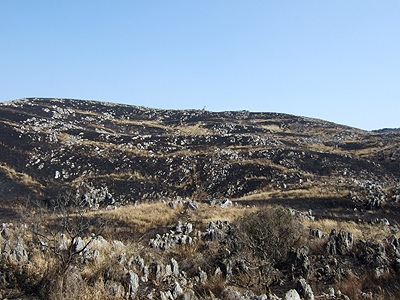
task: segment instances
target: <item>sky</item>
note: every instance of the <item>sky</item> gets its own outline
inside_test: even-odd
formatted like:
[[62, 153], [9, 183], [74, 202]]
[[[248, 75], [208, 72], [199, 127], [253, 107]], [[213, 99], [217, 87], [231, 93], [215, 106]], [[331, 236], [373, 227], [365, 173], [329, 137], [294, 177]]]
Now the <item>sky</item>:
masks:
[[104, 101], [168, 109], [204, 109], [212, 111], [247, 110], [257, 112], [279, 112], [322, 119], [367, 130], [400, 127], [400, 1], [340, 0], [336, 1], [312, 0], [260, 0], [208, 0], [196, 1], [182, 0], [110, 1], [96, 0], [44, 1], [0, 0], [0, 102], [29, 97], [67, 98]]

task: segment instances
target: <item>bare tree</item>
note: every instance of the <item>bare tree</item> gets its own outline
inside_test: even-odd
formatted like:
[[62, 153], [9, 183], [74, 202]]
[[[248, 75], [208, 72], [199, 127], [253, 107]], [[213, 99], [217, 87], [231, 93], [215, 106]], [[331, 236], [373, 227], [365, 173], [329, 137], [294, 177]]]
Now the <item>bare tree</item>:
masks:
[[[88, 254], [90, 250], [90, 245], [103, 231], [106, 225], [105, 219], [89, 217], [90, 211], [85, 200], [76, 196], [72, 193], [62, 193], [47, 205], [42, 202], [34, 201], [34, 208], [30, 210], [28, 218], [31, 231], [33, 234], [33, 239], [50, 257], [53, 264], [50, 264], [47, 271], [43, 276], [41, 281], [38, 285], [39, 294], [46, 293], [43, 298], [51, 298], [62, 299], [71, 298], [71, 287], [70, 280], [71, 276], [80, 277], [74, 270], [78, 267], [83, 254]], [[54, 294], [50, 297], [47, 293], [50, 291]], [[75, 293], [80, 288], [75, 288]]]

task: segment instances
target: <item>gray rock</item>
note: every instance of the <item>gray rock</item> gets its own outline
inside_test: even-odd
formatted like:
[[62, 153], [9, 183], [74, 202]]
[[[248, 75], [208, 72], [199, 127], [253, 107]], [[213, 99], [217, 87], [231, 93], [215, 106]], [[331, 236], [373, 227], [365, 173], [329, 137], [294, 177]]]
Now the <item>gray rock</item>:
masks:
[[82, 251], [83, 250], [85, 246], [85, 242], [83, 241], [81, 237], [79, 237], [74, 241], [73, 246], [75, 251], [78, 252]]
[[127, 262], [126, 255], [127, 254], [124, 253], [120, 254], [118, 261], [120, 265], [123, 265]]
[[168, 250], [180, 245], [192, 244], [193, 240], [188, 234], [192, 232], [193, 225], [191, 223], [187, 223], [184, 225], [180, 221], [174, 229], [169, 231], [171, 232], [166, 233], [161, 237], [158, 233], [154, 239], [150, 239], [149, 244], [152, 248], [160, 249], [164, 250]]
[[5, 238], [6, 239], [11, 239], [14, 234], [14, 230], [8, 227], [5, 227], [1, 232], [1, 236]]
[[189, 199], [187, 199], [186, 203], [185, 201], [185, 206], [190, 209], [195, 210], [199, 209], [198, 208], [198, 205], [196, 201]]
[[306, 283], [306, 280], [302, 278], [298, 280], [297, 284], [296, 289], [300, 296], [306, 300], [314, 300], [314, 295], [310, 285]]
[[304, 298], [305, 294], [305, 292], [307, 284], [305, 279], [303, 278], [302, 278], [298, 280], [296, 285], [296, 289], [300, 296]]
[[296, 290], [294, 289], [292, 289], [288, 291], [285, 295], [284, 300], [301, 300], [300, 296]]
[[311, 287], [308, 283], [306, 287], [304, 299], [307, 300], [314, 300], [315, 298]]
[[198, 299], [195, 295], [194, 291], [190, 289], [187, 289], [183, 294], [180, 299], [181, 300], [196, 300]]
[[149, 272], [156, 280], [157, 281], [161, 281], [165, 274], [165, 267], [163, 264], [154, 262], [156, 263], [152, 263], [149, 268]]
[[331, 297], [335, 297], [335, 291], [333, 287], [330, 287], [329, 290], [329, 296]]
[[172, 274], [172, 269], [170, 264], [167, 264], [165, 267], [165, 276], [171, 276]]
[[200, 283], [205, 284], [207, 281], [207, 275], [205, 271], [201, 270], [200, 266], [199, 269], [199, 275]]
[[134, 299], [136, 295], [139, 288], [139, 279], [137, 274], [131, 270], [130, 270], [127, 275], [127, 283], [128, 289], [126, 294], [129, 299]]
[[193, 228], [193, 225], [190, 223], [186, 223], [184, 229], [183, 233], [186, 235], [188, 235], [192, 232]]
[[222, 264], [224, 264], [225, 270], [225, 274], [226, 282], [227, 282], [231, 281], [233, 273], [232, 270], [233, 264], [232, 266], [232, 262], [231, 260], [227, 260]]
[[176, 277], [180, 276], [179, 275], [179, 266], [177, 262], [174, 258], [171, 258], [171, 259], [172, 275]]
[[220, 203], [220, 207], [223, 208], [229, 208], [227, 207], [232, 206], [232, 201], [228, 200], [230, 199], [226, 199], [224, 200]]
[[107, 280], [104, 285], [104, 287], [108, 294], [109, 294], [118, 298], [122, 298], [124, 296], [125, 292], [123, 285], [121, 283], [113, 281], [114, 280]]
[[11, 259], [12, 259], [20, 264], [28, 262], [28, 254], [24, 246], [23, 240], [19, 238], [15, 247], [12, 251], [11, 255]]
[[320, 239], [323, 237], [323, 234], [321, 230], [317, 229], [310, 229], [310, 235], [316, 237]]
[[99, 257], [100, 253], [96, 248], [94, 251], [93, 249], [92, 257], [95, 259]]
[[173, 291], [172, 294], [174, 298], [177, 298], [183, 294], [183, 291], [181, 287], [178, 282], [175, 282], [173, 287]]
[[60, 250], [67, 250], [68, 246], [67, 245], [68, 241], [65, 235], [66, 234], [61, 234], [60, 237], [61, 235], [61, 239], [59, 247]]
[[135, 260], [137, 267], [138, 265], [139, 271], [143, 273], [145, 265], [144, 263], [144, 259], [139, 256], [137, 256]]
[[296, 250], [289, 253], [289, 261], [293, 266], [295, 268], [299, 271], [300, 271], [301, 276], [308, 278], [311, 272], [311, 265], [310, 261], [308, 257], [309, 249], [307, 246], [303, 245], [301, 247]]
[[160, 299], [163, 300], [175, 300], [170, 291], [165, 291], [167, 292], [160, 292]]
[[341, 229], [339, 233], [337, 233], [336, 229], [333, 229], [330, 234], [328, 242], [326, 246], [326, 251], [327, 249], [328, 254], [335, 255], [337, 254], [344, 255], [348, 253], [352, 250], [353, 244], [353, 235], [351, 232], [347, 232]]

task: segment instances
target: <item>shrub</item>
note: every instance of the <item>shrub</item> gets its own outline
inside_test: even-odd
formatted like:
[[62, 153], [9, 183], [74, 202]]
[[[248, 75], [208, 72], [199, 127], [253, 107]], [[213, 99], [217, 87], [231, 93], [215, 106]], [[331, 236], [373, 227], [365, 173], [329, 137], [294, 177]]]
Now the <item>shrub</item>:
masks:
[[278, 262], [286, 259], [288, 252], [294, 245], [300, 236], [298, 227], [289, 211], [281, 207], [272, 208], [270, 207], [264, 207], [253, 213], [246, 214], [237, 220], [237, 236], [242, 248], [251, 252], [252, 255], [266, 261], [273, 261]]

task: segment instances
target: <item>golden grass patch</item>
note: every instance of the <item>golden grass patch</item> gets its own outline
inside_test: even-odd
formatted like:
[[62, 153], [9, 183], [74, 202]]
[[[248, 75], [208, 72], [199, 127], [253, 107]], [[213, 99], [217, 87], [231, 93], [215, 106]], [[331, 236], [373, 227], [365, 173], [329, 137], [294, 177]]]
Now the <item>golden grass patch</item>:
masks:
[[385, 237], [387, 237], [389, 233], [386, 226], [378, 226], [370, 224], [363, 223], [359, 224], [353, 221], [347, 221], [328, 219], [320, 219], [322, 220], [310, 221], [303, 221], [302, 223], [305, 228], [310, 229], [319, 229], [325, 234], [329, 235], [332, 229], [343, 230], [353, 233], [354, 240], [364, 239], [369, 240], [380, 240]]
[[129, 205], [117, 208], [118, 209], [107, 211], [103, 211], [102, 214], [103, 217], [112, 221], [124, 223], [126, 227], [127, 226], [139, 232], [145, 232], [150, 229], [155, 228], [162, 227], [170, 225], [173, 220], [177, 220], [180, 212], [178, 209], [172, 209], [163, 203], [157, 202], [152, 202], [150, 203], [141, 203], [137, 205]]
[[27, 187], [32, 188], [36, 188], [43, 189], [44, 187], [39, 182], [34, 179], [29, 175], [25, 173], [18, 172], [4, 163], [0, 163], [0, 172], [2, 172], [10, 179], [16, 181], [21, 184]]

